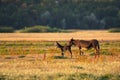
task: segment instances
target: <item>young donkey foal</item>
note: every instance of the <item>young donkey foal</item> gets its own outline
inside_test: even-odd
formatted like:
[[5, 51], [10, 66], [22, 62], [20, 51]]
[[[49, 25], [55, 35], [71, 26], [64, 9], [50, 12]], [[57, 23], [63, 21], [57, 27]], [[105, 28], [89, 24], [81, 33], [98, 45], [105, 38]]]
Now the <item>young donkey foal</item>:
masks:
[[62, 46], [61, 44], [56, 41], [57, 47], [60, 48], [62, 56], [64, 56], [64, 53], [68, 50], [70, 52], [71, 56], [72, 59], [72, 55], [71, 46], [73, 45], [66, 45]]
[[81, 55], [84, 53], [80, 50], [83, 48], [90, 49], [90, 48], [94, 48], [95, 50], [95, 54], [94, 52], [95, 56], [96, 59], [96, 54], [99, 58], [99, 52], [100, 48], [98, 40], [94, 39], [88, 41], [86, 40], [76, 40], [72, 38], [69, 42], [70, 45], [74, 45], [78, 47], [80, 52], [80, 56]]

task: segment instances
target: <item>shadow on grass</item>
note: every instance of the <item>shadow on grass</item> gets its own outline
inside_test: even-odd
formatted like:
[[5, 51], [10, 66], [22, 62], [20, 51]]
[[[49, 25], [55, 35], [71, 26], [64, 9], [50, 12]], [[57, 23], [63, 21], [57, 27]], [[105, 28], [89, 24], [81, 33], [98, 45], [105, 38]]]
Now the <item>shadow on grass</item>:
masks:
[[[108, 51], [103, 50], [103, 51], [100, 52], [100, 55], [106, 55], [110, 56], [114, 54], [113, 53]], [[95, 56], [95, 53], [91, 53], [90, 56]]]
[[71, 66], [71, 68], [80, 69], [85, 69], [83, 67], [79, 66]]
[[14, 58], [10, 56], [6, 56], [8, 57], [5, 57], [5, 59], [14, 59]]
[[68, 57], [60, 56], [55, 56], [52, 58], [57, 59], [70, 59]]
[[5, 75], [0, 75], [0, 80], [6, 80], [7, 75], [6, 77]]
[[27, 57], [23, 55], [19, 55], [21, 56], [18, 56], [18, 58], [22, 58]]
[[81, 73], [67, 74], [57, 73], [59, 74], [48, 74], [34, 75], [35, 74], [31, 75], [22, 75], [14, 76], [4, 75], [0, 75], [0, 80], [119, 80], [120, 79], [120, 75], [116, 75], [108, 74], [100, 76], [98, 76], [91, 74]]

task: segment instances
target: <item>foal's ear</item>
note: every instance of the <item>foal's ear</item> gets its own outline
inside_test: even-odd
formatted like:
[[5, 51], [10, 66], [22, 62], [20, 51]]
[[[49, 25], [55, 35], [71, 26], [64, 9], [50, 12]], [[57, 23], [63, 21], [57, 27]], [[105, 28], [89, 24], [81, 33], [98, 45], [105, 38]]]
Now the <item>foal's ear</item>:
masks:
[[73, 40], [73, 37], [70, 39]]
[[58, 47], [59, 44], [56, 40], [56, 44]]
[[57, 47], [59, 45], [60, 45], [56, 40]]
[[56, 44], [55, 44], [58, 48], [59, 46], [59, 44], [56, 40]]

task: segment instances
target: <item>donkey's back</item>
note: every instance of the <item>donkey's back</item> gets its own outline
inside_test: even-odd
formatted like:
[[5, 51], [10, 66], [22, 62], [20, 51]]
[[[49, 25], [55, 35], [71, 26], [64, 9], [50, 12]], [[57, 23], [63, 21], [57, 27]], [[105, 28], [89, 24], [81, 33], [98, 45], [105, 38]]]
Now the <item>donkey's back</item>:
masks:
[[94, 39], [90, 40], [89, 41], [87, 40], [79, 40], [79, 46], [80, 44], [81, 48], [85, 48], [89, 49], [93, 47], [93, 48], [97, 49], [95, 48], [99, 49], [99, 44], [98, 40]]

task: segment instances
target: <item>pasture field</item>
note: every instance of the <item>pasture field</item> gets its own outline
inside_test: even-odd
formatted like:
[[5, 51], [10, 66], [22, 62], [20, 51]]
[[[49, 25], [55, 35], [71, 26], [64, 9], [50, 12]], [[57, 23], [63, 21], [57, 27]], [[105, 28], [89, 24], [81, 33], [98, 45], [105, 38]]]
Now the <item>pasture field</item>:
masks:
[[[0, 40], [0, 80], [119, 80], [120, 78], [120, 37], [120, 33], [108, 33], [105, 31], [97, 31], [81, 31], [83, 32], [65, 33], [59, 33], [61, 34], [55, 33], [47, 33], [43, 36], [43, 40], [41, 34], [44, 34], [46, 33], [42, 33], [38, 36], [38, 38], [35, 36], [39, 34], [37, 33], [33, 34], [35, 35], [34, 37], [32, 33], [28, 34], [28, 33], [24, 35], [24, 32], [23, 34], [17, 33], [15, 34], [5, 33], [0, 34], [1, 39]], [[75, 36], [72, 38], [80, 39], [81, 36], [82, 38], [83, 39], [90, 39], [94, 38], [94, 35], [96, 36], [95, 38], [99, 40], [101, 49], [100, 52], [101, 53], [100, 57], [95, 59], [93, 54], [94, 50], [93, 49], [89, 50], [85, 50], [85, 55], [80, 56], [78, 52], [79, 52], [78, 48], [74, 46], [72, 46], [73, 58], [70, 58], [70, 56], [69, 52], [65, 52], [65, 57], [61, 57], [61, 53], [59, 49], [57, 47], [56, 49], [55, 41], [59, 41], [62, 45], [66, 44], [73, 35]], [[59, 38], [56, 38], [56, 36], [59, 35]], [[51, 36], [47, 35], [47, 34], [51, 34], [52, 35]], [[66, 37], [64, 35], [68, 34]], [[93, 34], [93, 32], [96, 33], [96, 34]], [[83, 34], [84, 33], [82, 36], [79, 34]], [[110, 34], [111, 34], [111, 38], [110, 39]], [[55, 34], [57, 35], [53, 35], [52, 34]], [[77, 36], [80, 35], [80, 37]], [[74, 35], [77, 34], [76, 36]], [[86, 37], [89, 36], [88, 38]]]
[[64, 41], [68, 40], [67, 41], [71, 39], [71, 38], [80, 39], [90, 40], [91, 39], [97, 39], [101, 41], [104, 40], [120, 40], [120, 33], [110, 33], [106, 30], [81, 30], [75, 31], [77, 30], [73, 30], [68, 33], [0, 33], [0, 40], [3, 41], [20, 41], [18, 40], [22, 41], [20, 40], [25, 41], [32, 41], [30, 40], [35, 41]]

